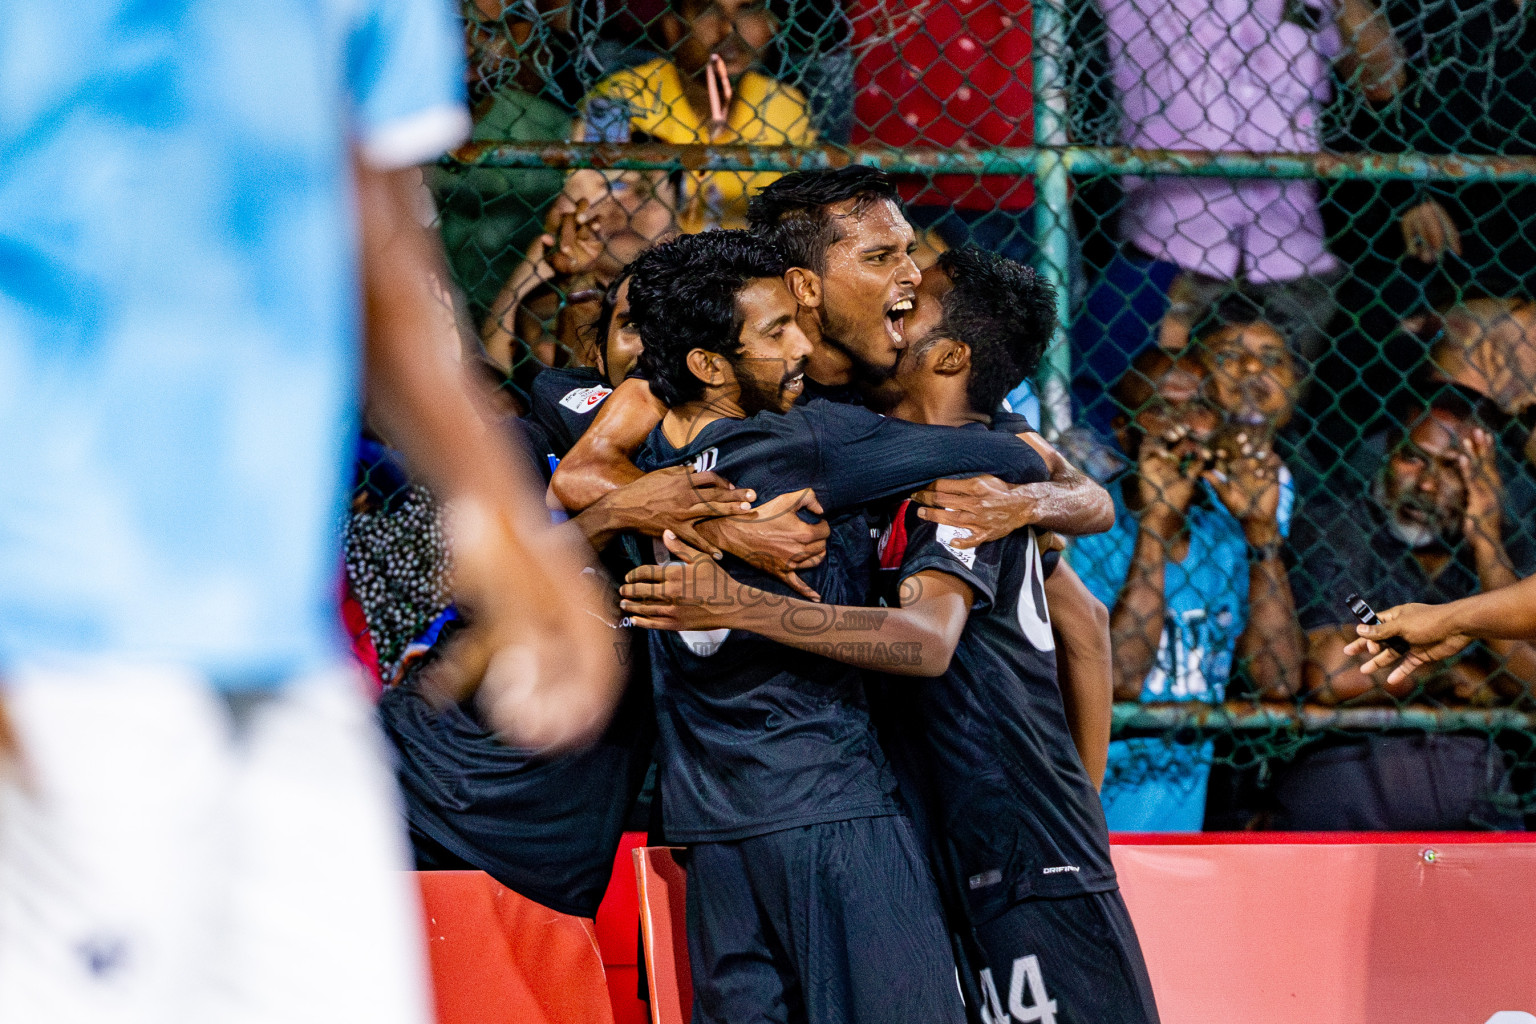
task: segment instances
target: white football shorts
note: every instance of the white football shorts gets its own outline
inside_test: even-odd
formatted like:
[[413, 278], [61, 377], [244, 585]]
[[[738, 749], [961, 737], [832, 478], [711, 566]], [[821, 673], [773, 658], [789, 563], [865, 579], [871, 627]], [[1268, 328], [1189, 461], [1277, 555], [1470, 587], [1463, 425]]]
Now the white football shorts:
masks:
[[21, 745], [21, 758], [0, 777], [0, 1021], [33, 1024], [307, 1024], [422, 1024], [431, 1020], [420, 917], [393, 780], [358, 674], [346, 668], [296, 680], [281, 690], [226, 697], [186, 670], [121, 666], [17, 673], [0, 691]]

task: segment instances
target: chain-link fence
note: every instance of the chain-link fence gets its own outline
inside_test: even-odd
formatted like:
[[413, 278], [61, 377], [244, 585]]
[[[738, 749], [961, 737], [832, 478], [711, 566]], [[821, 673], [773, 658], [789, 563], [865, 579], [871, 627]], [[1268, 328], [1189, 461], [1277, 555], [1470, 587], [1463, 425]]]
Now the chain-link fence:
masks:
[[[896, 173], [924, 262], [944, 248], [972, 243], [1033, 264], [1058, 284], [1063, 325], [1038, 378], [1009, 396], [1116, 499], [1116, 528], [1073, 543], [1067, 559], [1110, 610], [1118, 706], [1105, 800], [1112, 828], [1521, 827], [1536, 811], [1536, 650], [1522, 643], [1481, 644], [1401, 687], [1361, 675], [1343, 650], [1354, 621], [1344, 599], [1355, 591], [1377, 607], [1466, 596], [1536, 572], [1536, 303], [1536, 8], [1514, 0], [792, 0], [465, 1], [475, 141], [428, 173], [453, 274], [491, 362], [517, 405], [542, 368], [600, 364], [594, 326], [603, 292], [632, 256], [667, 234], [743, 225], [749, 196], [785, 170], [865, 161]], [[349, 579], [386, 672], [445, 605], [445, 562], [421, 496], [376, 452], [368, 455], [349, 532]]]

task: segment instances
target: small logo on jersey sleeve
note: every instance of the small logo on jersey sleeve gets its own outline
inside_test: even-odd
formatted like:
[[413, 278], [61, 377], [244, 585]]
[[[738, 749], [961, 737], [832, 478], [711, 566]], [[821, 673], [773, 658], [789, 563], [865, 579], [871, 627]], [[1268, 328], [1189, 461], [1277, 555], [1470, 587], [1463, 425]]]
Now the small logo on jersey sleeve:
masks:
[[599, 385], [590, 387], [574, 389], [560, 399], [559, 404], [578, 414], [587, 414], [594, 410], [613, 390], [608, 387]]
[[959, 548], [954, 545], [954, 541], [971, 537], [970, 530], [941, 524], [936, 527], [936, 540], [952, 555], [968, 568], [974, 568], [976, 555], [975, 548]]

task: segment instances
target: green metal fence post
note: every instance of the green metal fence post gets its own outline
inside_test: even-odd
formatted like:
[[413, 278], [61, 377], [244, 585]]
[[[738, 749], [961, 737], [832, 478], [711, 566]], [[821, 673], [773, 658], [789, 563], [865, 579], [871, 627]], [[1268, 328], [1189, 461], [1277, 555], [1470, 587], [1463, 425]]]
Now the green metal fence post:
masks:
[[1046, 352], [1038, 377], [1044, 432], [1054, 438], [1071, 425], [1070, 356], [1067, 340], [1067, 327], [1071, 309], [1070, 278], [1070, 180], [1061, 149], [1067, 145], [1066, 22], [1058, 0], [1036, 0], [1033, 9], [1033, 78], [1035, 121], [1035, 144], [1039, 151], [1036, 175], [1035, 208], [1038, 270], [1057, 288], [1058, 326]]

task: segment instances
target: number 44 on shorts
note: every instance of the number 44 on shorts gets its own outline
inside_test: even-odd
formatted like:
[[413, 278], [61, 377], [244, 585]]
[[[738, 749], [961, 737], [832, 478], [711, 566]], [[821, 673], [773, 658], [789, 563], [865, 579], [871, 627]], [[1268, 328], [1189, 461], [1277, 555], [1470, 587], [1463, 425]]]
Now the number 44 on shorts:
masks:
[[981, 1015], [984, 1024], [1009, 1024], [1014, 1021], [1023, 1024], [1056, 1024], [1057, 1002], [1047, 996], [1037, 956], [1028, 955], [1014, 960], [1009, 987], [1007, 1009], [1005, 1013], [990, 968], [981, 969], [980, 976], [984, 1003]]

